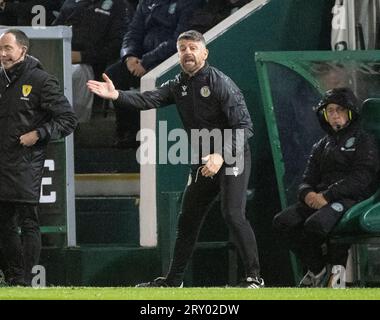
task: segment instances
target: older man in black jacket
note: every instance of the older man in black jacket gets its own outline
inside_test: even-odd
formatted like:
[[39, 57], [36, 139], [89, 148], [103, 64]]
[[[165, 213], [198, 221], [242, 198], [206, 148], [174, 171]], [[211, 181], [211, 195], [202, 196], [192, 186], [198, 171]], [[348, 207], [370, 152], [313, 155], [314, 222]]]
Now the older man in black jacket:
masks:
[[[7, 279], [10, 285], [30, 285], [32, 267], [38, 263], [41, 247], [41, 243], [38, 216], [38, 207], [44, 163], [46, 155], [46, 147], [51, 137], [63, 137], [71, 133], [76, 125], [76, 118], [68, 101], [62, 93], [57, 80], [42, 69], [41, 65], [38, 60], [26, 54], [29, 47], [29, 41], [27, 37], [22, 31], [15, 29], [8, 29], [0, 37], [0, 57], [1, 61], [0, 78], [0, 236], [3, 253], [8, 265]], [[18, 225], [21, 229], [21, 238], [18, 232]]]
[[[282, 211], [274, 217], [273, 223], [274, 227], [287, 241], [290, 248], [300, 259], [305, 265], [308, 270], [300, 285], [304, 287], [326, 286], [330, 275], [328, 266], [336, 265], [345, 267], [347, 258], [348, 246], [327, 246], [327, 254], [323, 253], [321, 246], [327, 241], [330, 232], [346, 211], [356, 203], [367, 198], [376, 190], [378, 182], [377, 175], [379, 168], [379, 157], [376, 143], [373, 137], [360, 128], [359, 115], [359, 107], [357, 99], [353, 92], [348, 88], [338, 88], [327, 91], [316, 108], [318, 118], [322, 128], [328, 134], [314, 145], [298, 191], [299, 202]], [[338, 270], [344, 270], [340, 266]]]

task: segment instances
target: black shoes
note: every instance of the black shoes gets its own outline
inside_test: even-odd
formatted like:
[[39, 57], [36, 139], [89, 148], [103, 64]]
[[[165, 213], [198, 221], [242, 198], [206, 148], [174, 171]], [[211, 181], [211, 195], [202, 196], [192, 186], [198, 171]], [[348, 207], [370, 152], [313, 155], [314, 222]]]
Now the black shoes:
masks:
[[[265, 286], [264, 281], [262, 278], [258, 277], [248, 277], [241, 281], [237, 287], [241, 288], [245, 288], [254, 289], [262, 288]], [[162, 287], [160, 288], [167, 287], [178, 287], [182, 288], [183, 286], [183, 282], [179, 285], [175, 285], [171, 283], [168, 283], [166, 278], [164, 277], [160, 277], [150, 282], [138, 284], [137, 283], [136, 287]]]
[[4, 286], [13, 287], [17, 286], [20, 287], [30, 287], [31, 285], [27, 283], [24, 279], [20, 279], [12, 278], [5, 282], [7, 284]]
[[167, 282], [166, 278], [164, 277], [159, 277], [154, 280], [150, 282], [138, 284], [137, 283], [136, 287], [183, 287], [183, 283], [180, 284], [182, 285], [177, 286]]
[[263, 279], [259, 277], [247, 277], [247, 278], [240, 282], [238, 286], [238, 287], [243, 288], [253, 289], [257, 289], [265, 287], [265, 284]]

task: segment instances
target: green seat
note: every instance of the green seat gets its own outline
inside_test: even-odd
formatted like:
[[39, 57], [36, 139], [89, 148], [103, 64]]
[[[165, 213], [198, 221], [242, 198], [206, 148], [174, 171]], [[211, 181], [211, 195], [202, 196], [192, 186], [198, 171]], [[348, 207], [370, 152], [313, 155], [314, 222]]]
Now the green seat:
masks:
[[380, 203], [377, 203], [371, 207], [361, 216], [360, 223], [362, 229], [367, 232], [372, 233], [379, 233], [380, 227]]
[[334, 229], [333, 234], [334, 238], [336, 235], [337, 237], [347, 235], [355, 236], [356, 235], [362, 235], [366, 233], [373, 233], [380, 232], [380, 222], [375, 220], [380, 220], [380, 190], [378, 190], [373, 196], [368, 199], [359, 203], [346, 212], [338, 224]]

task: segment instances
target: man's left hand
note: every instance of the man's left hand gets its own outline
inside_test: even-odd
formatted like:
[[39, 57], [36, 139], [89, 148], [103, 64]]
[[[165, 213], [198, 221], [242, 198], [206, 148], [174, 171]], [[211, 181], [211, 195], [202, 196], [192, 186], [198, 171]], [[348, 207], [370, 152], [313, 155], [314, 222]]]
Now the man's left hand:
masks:
[[314, 200], [313, 208], [317, 210], [321, 209], [323, 207], [328, 204], [328, 203], [324, 197], [323, 194], [319, 193], [317, 193], [315, 197], [315, 202]]
[[211, 177], [218, 173], [224, 162], [224, 161], [223, 157], [219, 154], [218, 153], [214, 153], [206, 156], [201, 159], [207, 162], [206, 163], [203, 167], [201, 171], [202, 175], [206, 177]]
[[39, 138], [38, 134], [36, 130], [29, 132], [21, 136], [20, 137], [20, 144], [23, 146], [28, 147], [32, 146], [37, 142]]

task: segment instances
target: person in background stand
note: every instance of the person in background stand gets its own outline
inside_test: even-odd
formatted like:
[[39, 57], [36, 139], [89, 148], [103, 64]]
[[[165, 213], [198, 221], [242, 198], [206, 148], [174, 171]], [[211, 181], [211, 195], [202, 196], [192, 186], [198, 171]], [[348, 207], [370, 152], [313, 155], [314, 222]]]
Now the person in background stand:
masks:
[[73, 105], [77, 118], [80, 123], [90, 121], [91, 117], [94, 98], [92, 94], [86, 90], [82, 89], [86, 87], [86, 82], [91, 79], [98, 79], [109, 64], [113, 63], [117, 60], [122, 41], [123, 33], [126, 27], [125, 14], [126, 16], [126, 3], [122, 0], [95, 0], [87, 1], [66, 0], [63, 4], [58, 16], [52, 25], [61, 25], [72, 26], [72, 50], [71, 54], [72, 60], [73, 98]]
[[[4, 25], [13, 26], [31, 26], [33, 23], [33, 18], [37, 17], [37, 23], [46, 23], [42, 25], [50, 26], [56, 17], [62, 5], [64, 0], [0, 0], [0, 24]], [[42, 16], [40, 15], [44, 12], [40, 10], [42, 6], [45, 11], [46, 15]], [[36, 9], [34, 13], [33, 8]]]
[[[117, 62], [109, 67], [105, 72], [114, 83], [117, 88], [124, 90], [136, 89], [140, 87], [140, 80], [142, 76], [168, 58], [176, 52], [176, 40], [179, 34], [189, 29], [189, 21], [194, 11], [199, 7], [202, 0], [140, 0], [133, 18], [124, 37], [121, 52], [121, 59]], [[135, 109], [116, 109], [116, 138], [114, 146], [120, 148], [137, 148], [136, 134], [140, 128], [140, 115]], [[108, 108], [109, 101], [105, 101], [104, 108]]]

